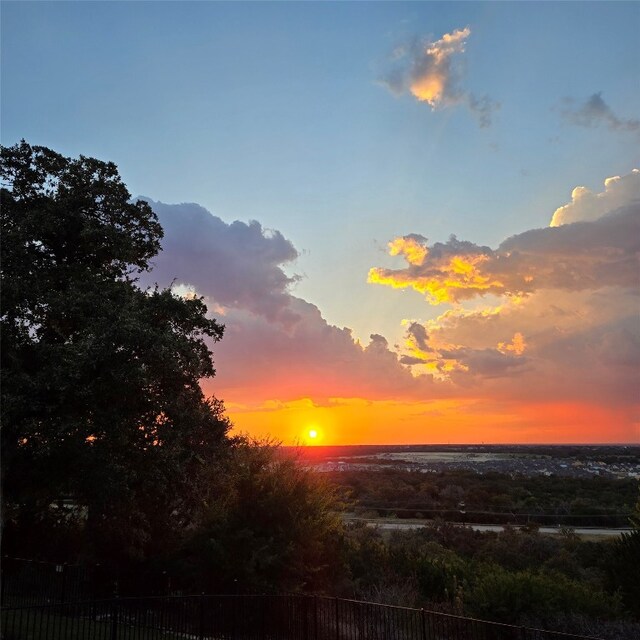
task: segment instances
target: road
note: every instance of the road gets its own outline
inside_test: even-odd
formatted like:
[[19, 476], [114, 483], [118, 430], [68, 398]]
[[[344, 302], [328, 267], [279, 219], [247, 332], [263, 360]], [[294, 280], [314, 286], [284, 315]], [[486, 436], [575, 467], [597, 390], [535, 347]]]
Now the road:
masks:
[[[430, 521], [420, 520], [402, 520], [378, 518], [379, 519], [367, 518], [344, 517], [345, 522], [364, 522], [369, 526], [385, 530], [412, 530], [422, 528], [428, 525]], [[571, 528], [578, 536], [614, 537], [618, 536], [625, 532], [631, 532], [630, 528], [573, 527]], [[465, 523], [465, 526], [469, 526], [477, 531], [494, 531], [499, 532], [504, 530], [505, 526], [496, 524], [485, 524]], [[551, 526], [542, 526], [537, 530], [541, 533], [555, 535], [562, 533], [562, 528]], [[459, 526], [464, 526], [460, 523], [450, 523]], [[513, 524], [513, 528], [519, 528], [521, 527]]]

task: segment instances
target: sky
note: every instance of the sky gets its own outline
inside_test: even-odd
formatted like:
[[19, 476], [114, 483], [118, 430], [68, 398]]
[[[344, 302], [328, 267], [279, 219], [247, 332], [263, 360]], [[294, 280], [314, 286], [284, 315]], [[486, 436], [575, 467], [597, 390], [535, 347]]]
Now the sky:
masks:
[[73, 157], [84, 155], [115, 162], [132, 195], [150, 201], [164, 228], [163, 250], [141, 285], [173, 286], [177, 295], [203, 295], [213, 316], [225, 324], [225, 338], [213, 347], [217, 376], [202, 383], [206, 393], [223, 399], [237, 431], [290, 444], [640, 442], [640, 44], [640, 3], [625, 2], [468, 3], [407, 2], [85, 2], [2, 2], [1, 141], [9, 146], [23, 139]]

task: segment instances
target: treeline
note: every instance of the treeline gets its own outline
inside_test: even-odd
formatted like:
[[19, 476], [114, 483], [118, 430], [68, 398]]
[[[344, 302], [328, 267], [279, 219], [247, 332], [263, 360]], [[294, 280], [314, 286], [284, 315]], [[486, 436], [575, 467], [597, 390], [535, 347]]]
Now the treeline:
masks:
[[543, 536], [534, 528], [519, 530], [509, 529], [500, 533], [475, 531], [470, 528], [437, 521], [427, 527], [411, 531], [384, 532], [361, 524], [352, 526], [345, 537], [348, 583], [354, 597], [414, 607], [425, 607], [456, 614], [620, 640], [638, 636], [640, 615], [637, 580], [638, 541], [598, 542], [583, 541], [568, 529], [558, 536]]
[[458, 470], [436, 473], [424, 473], [394, 469], [375, 471], [368, 470], [331, 472], [325, 475], [340, 488], [342, 497], [358, 515], [367, 517], [394, 516], [405, 518], [429, 518], [436, 517], [463, 522], [524, 524], [531, 523], [576, 526], [626, 526], [637, 497], [638, 483], [635, 479], [587, 478], [519, 475], [515, 478], [509, 475], [496, 473], [479, 474], [472, 471]]

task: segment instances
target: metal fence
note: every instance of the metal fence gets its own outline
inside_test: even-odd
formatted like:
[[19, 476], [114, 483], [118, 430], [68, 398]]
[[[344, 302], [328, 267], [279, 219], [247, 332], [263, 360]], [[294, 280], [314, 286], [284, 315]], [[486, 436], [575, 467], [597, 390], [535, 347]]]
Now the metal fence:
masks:
[[33, 606], [49, 604], [62, 604], [67, 602], [84, 600], [113, 595], [113, 593], [101, 594], [96, 591], [95, 568], [63, 563], [59, 564], [29, 559], [3, 557], [1, 567], [1, 584], [0, 601], [3, 606]]
[[344, 599], [315, 596], [289, 595], [276, 596], [264, 595], [203, 595], [166, 597], [128, 598], [40, 606], [4, 607], [1, 614], [3, 640], [144, 640], [188, 639], [193, 640], [576, 640], [586, 637], [482, 621], [418, 609], [412, 609]]
[[165, 571], [143, 571], [136, 567], [126, 571], [108, 565], [90, 564], [55, 563], [31, 559], [17, 558], [4, 556], [0, 565], [0, 606], [32, 606], [67, 603], [114, 598], [120, 596], [166, 596], [176, 592], [172, 587], [172, 576]]

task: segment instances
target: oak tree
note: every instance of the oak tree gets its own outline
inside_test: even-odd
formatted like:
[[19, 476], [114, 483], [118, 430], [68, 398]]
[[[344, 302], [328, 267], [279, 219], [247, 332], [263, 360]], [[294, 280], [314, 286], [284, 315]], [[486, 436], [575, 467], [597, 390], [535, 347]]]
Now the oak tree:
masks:
[[[159, 249], [163, 229], [147, 203], [133, 201], [114, 164], [81, 156], [75, 160], [23, 141], [10, 148], [3, 147], [0, 166], [2, 211], [1, 300], [3, 528], [26, 530], [33, 524], [63, 513], [66, 520], [77, 516], [95, 553], [141, 556], [170, 536], [195, 525], [206, 503], [216, 459], [225, 454], [229, 424], [219, 400], [204, 397], [199, 380], [214, 375], [211, 353], [204, 339], [220, 340], [224, 328], [208, 315], [203, 299], [182, 299], [166, 289], [141, 290], [136, 279]], [[67, 510], [53, 508], [66, 498]]]

